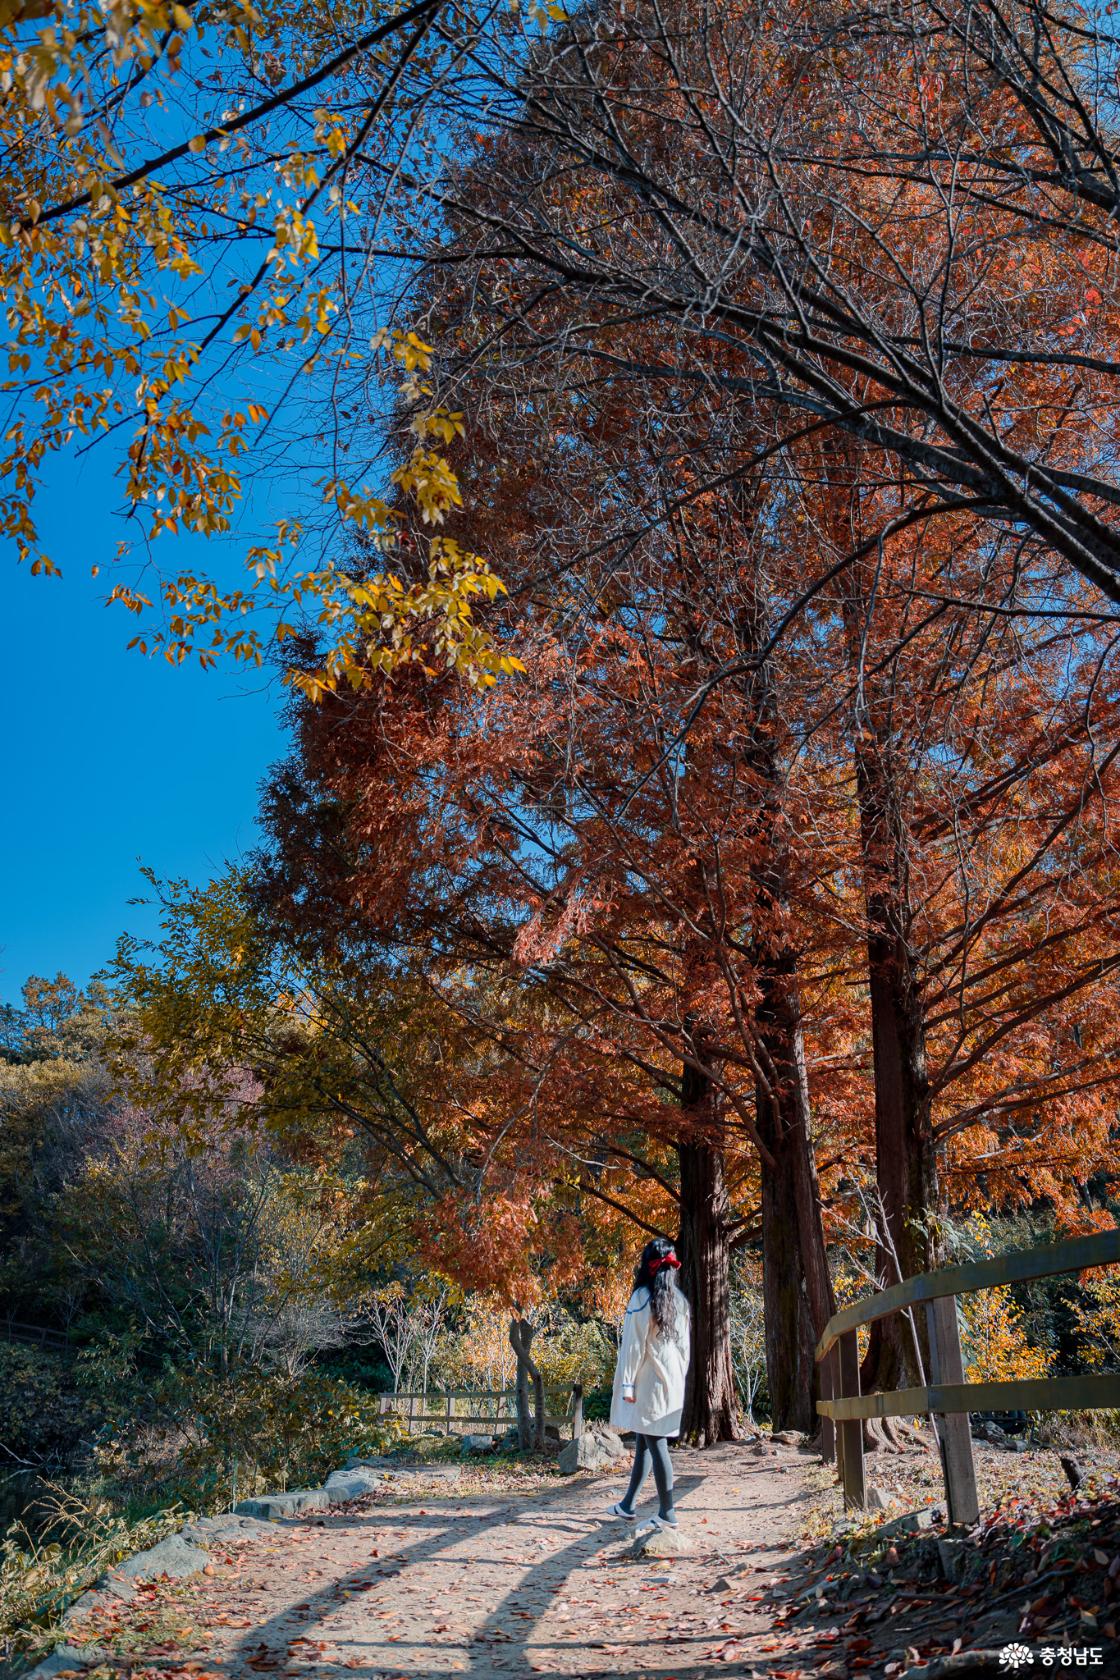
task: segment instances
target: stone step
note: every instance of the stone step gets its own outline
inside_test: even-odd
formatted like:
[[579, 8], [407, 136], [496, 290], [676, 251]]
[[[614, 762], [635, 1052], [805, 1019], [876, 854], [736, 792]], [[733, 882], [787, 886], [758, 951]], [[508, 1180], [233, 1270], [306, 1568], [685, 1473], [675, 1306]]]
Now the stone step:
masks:
[[269, 1522], [297, 1515], [305, 1511], [326, 1510], [332, 1502], [325, 1488], [316, 1488], [266, 1495], [241, 1501], [234, 1507], [235, 1514], [252, 1517]]
[[358, 1499], [375, 1490], [383, 1484], [383, 1475], [367, 1468], [357, 1467], [351, 1470], [336, 1471], [329, 1476], [324, 1486], [329, 1502], [333, 1505], [346, 1503]]

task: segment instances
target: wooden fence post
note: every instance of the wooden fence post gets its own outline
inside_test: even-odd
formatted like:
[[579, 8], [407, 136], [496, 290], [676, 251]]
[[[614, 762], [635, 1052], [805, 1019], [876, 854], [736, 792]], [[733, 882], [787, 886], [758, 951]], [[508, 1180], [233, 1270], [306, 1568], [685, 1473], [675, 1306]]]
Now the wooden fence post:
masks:
[[[826, 1401], [834, 1398], [836, 1394], [835, 1369], [836, 1361], [836, 1350], [833, 1346], [820, 1363], [819, 1369], [820, 1373], [819, 1380], [821, 1398]], [[830, 1417], [822, 1416], [820, 1420], [820, 1449], [822, 1460], [826, 1464], [836, 1462], [836, 1430], [834, 1422]]]
[[572, 1389], [572, 1440], [578, 1439], [583, 1433], [583, 1385], [577, 1382]]
[[452, 1433], [451, 1423], [452, 1421], [452, 1392], [448, 1389], [446, 1403], [446, 1417], [445, 1436], [450, 1437]]
[[[950, 1525], [972, 1526], [980, 1517], [969, 1417], [967, 1413], [939, 1414], [936, 1419]], [[955, 1297], [943, 1297], [926, 1303], [930, 1350], [931, 1380], [934, 1385], [962, 1384], [964, 1377]]]
[[[840, 1421], [838, 1432], [842, 1451], [841, 1468], [845, 1508], [864, 1509], [866, 1500], [862, 1419]], [[845, 1398], [856, 1398], [860, 1395], [858, 1342], [856, 1330], [851, 1330], [839, 1338], [839, 1376], [841, 1395]]]

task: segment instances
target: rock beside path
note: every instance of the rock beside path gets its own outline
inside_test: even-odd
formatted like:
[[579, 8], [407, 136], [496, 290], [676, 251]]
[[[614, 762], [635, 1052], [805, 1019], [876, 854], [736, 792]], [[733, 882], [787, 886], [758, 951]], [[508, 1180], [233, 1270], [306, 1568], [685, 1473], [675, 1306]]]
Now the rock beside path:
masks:
[[61, 1644], [24, 1676], [24, 1680], [53, 1680], [61, 1673], [85, 1670], [101, 1654], [66, 1644]]
[[616, 1458], [626, 1456], [628, 1450], [620, 1434], [608, 1425], [600, 1424], [593, 1424], [592, 1431], [597, 1438]]
[[331, 1505], [343, 1504], [363, 1497], [383, 1485], [383, 1476], [370, 1468], [356, 1467], [349, 1470], [333, 1472], [324, 1484], [324, 1490]]
[[564, 1476], [574, 1474], [581, 1470], [597, 1471], [612, 1467], [617, 1460], [626, 1456], [626, 1447], [615, 1431], [603, 1426], [593, 1426], [561, 1448], [557, 1465]]
[[184, 1526], [179, 1532], [182, 1539], [204, 1546], [221, 1542], [225, 1544], [250, 1539], [268, 1527], [260, 1518], [232, 1513], [198, 1518]]
[[283, 1518], [295, 1516], [308, 1511], [326, 1509], [332, 1501], [324, 1487], [267, 1495], [239, 1502], [234, 1508], [235, 1514], [254, 1517], [266, 1522], [272, 1522]]
[[421, 1462], [412, 1462], [389, 1455], [378, 1455], [366, 1457], [354, 1457], [348, 1460], [344, 1467], [344, 1473], [349, 1473], [358, 1468], [374, 1470], [386, 1479], [417, 1477], [448, 1482], [457, 1482], [462, 1474], [461, 1466], [456, 1464]]
[[113, 1571], [114, 1576], [128, 1580], [147, 1580], [167, 1576], [174, 1579], [187, 1578], [199, 1572], [209, 1563], [209, 1557], [206, 1551], [179, 1535], [173, 1535], [154, 1546], [116, 1565]]
[[687, 1555], [692, 1549], [690, 1542], [682, 1530], [678, 1528], [655, 1528], [636, 1537], [631, 1548], [632, 1555], [660, 1558], [669, 1558]]

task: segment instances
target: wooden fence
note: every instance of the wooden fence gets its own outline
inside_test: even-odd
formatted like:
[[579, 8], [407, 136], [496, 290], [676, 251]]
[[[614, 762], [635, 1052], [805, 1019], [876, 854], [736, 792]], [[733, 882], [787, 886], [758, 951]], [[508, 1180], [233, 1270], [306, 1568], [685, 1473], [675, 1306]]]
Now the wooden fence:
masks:
[[[380, 1396], [381, 1413], [394, 1413], [400, 1418], [409, 1435], [427, 1430], [448, 1435], [471, 1431], [478, 1426], [488, 1426], [491, 1434], [516, 1425], [516, 1389], [491, 1391], [466, 1390], [404, 1391]], [[560, 1429], [568, 1425], [574, 1437], [582, 1432], [583, 1410], [583, 1390], [579, 1384], [567, 1388], [545, 1387], [546, 1423]], [[467, 1411], [458, 1409], [465, 1404]]]
[[54, 1329], [25, 1323], [10, 1319], [0, 1320], [0, 1338], [28, 1345], [39, 1345], [60, 1352], [70, 1352], [74, 1351], [69, 1338], [65, 1333]]
[[[821, 1377], [817, 1409], [822, 1418], [822, 1454], [828, 1462], [838, 1459], [846, 1506], [863, 1508], [866, 1496], [862, 1420], [873, 1417], [931, 1415], [938, 1436], [950, 1523], [973, 1524], [979, 1515], [968, 1412], [997, 1410], [1052, 1411], [1120, 1408], [1120, 1375], [1096, 1375], [974, 1383], [964, 1381], [956, 1302], [957, 1296], [1021, 1281], [1079, 1271], [1120, 1261], [1120, 1229], [915, 1276], [840, 1311], [831, 1318], [815, 1351]], [[921, 1387], [860, 1395], [857, 1328], [921, 1304], [925, 1305], [931, 1380]]]

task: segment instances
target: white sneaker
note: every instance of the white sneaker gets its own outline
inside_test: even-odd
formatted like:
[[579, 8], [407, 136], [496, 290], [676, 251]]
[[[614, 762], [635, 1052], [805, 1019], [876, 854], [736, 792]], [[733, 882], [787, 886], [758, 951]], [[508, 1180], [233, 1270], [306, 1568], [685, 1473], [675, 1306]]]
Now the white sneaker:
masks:
[[636, 1532], [636, 1537], [640, 1537], [656, 1531], [676, 1531], [679, 1525], [675, 1523], [668, 1522], [657, 1514], [653, 1514], [645, 1520]]
[[636, 1513], [627, 1510], [619, 1501], [607, 1507], [606, 1515], [630, 1523], [634, 1523], [638, 1521]]

